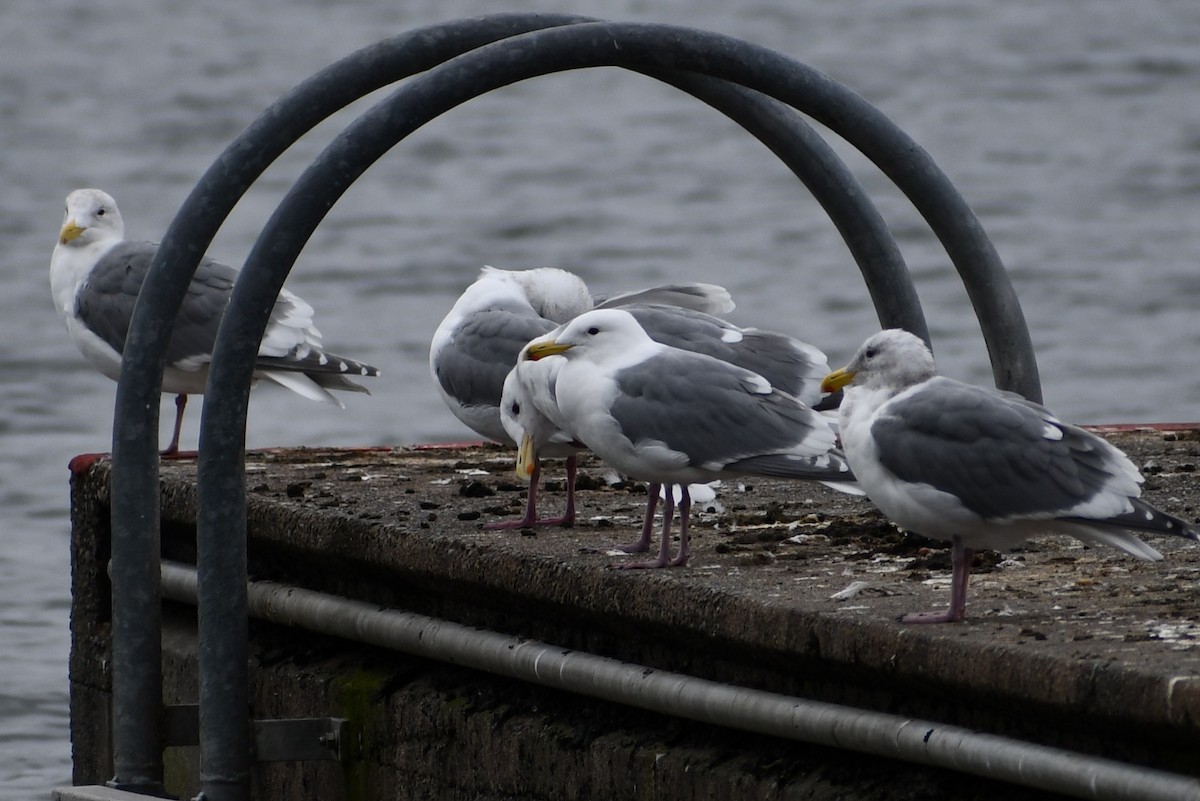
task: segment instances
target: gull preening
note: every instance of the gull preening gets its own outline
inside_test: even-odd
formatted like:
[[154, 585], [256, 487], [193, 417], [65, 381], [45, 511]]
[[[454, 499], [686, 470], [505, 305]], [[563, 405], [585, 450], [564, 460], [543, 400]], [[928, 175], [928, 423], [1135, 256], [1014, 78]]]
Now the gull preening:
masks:
[[918, 337], [896, 328], [875, 334], [864, 343], [847, 366], [828, 375], [822, 385], [827, 392], [845, 388], [839, 414], [842, 443], [849, 464], [869, 498], [897, 527], [952, 543], [952, 582], [950, 604], [946, 610], [905, 615], [904, 622], [956, 622], [964, 619], [970, 565], [975, 549], [1007, 549], [1040, 534], [1068, 534], [1090, 544], [1104, 544], [1145, 560], [1162, 560], [1162, 555], [1130, 530], [1177, 535], [1200, 541], [1198, 527], [1140, 500], [1142, 477], [1127, 456], [1102, 438], [1056, 418], [1048, 409], [1012, 393], [971, 385], [937, 375], [932, 354]]
[[[55, 307], [75, 344], [98, 371], [115, 381], [119, 376], [123, 349], [135, 302], [158, 247], [157, 243], [125, 240], [124, 222], [113, 198], [99, 189], [79, 189], [68, 195], [63, 222], [51, 260], [50, 281]], [[285, 288], [277, 299], [261, 343], [253, 376], [285, 387], [309, 399], [344, 406], [330, 391], [369, 392], [350, 377], [377, 377], [376, 367], [324, 351], [320, 333], [313, 324], [314, 308]], [[162, 391], [176, 395], [176, 414], [172, 438], [164, 454], [177, 453], [187, 395], [204, 393], [218, 327], [238, 273], [234, 268], [206, 258], [200, 262], [173, 327], [167, 349]]]
[[[518, 354], [527, 342], [594, 308], [639, 303], [658, 303], [718, 314], [734, 308], [728, 292], [723, 287], [702, 283], [682, 283], [620, 293], [606, 297], [593, 295], [579, 276], [557, 268], [505, 270], [485, 266], [476, 280], [462, 294], [435, 331], [430, 346], [430, 369], [435, 385], [448, 408], [463, 424], [490, 441], [517, 446], [517, 441], [506, 430], [501, 411], [505, 379], [516, 363]], [[574, 488], [577, 449], [570, 446], [559, 448], [550, 443], [551, 434], [547, 432], [544, 456], [567, 459], [567, 509], [562, 517], [537, 518], [537, 483], [541, 463], [535, 461], [524, 515], [517, 520], [488, 523], [483, 528], [490, 530], [547, 525], [573, 525], [575, 513]]]

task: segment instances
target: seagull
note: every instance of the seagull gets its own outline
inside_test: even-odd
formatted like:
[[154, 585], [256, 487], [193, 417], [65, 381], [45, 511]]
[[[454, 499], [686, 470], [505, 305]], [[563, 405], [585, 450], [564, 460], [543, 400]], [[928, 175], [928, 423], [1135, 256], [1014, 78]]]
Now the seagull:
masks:
[[[430, 346], [430, 368], [434, 384], [449, 409], [464, 424], [488, 440], [514, 446], [518, 443], [506, 432], [500, 413], [505, 379], [517, 361], [518, 354], [526, 343], [593, 307], [641, 303], [664, 303], [719, 314], [731, 310], [734, 304], [725, 288], [706, 283], [683, 283], [594, 297], [581, 277], [556, 267], [506, 271], [485, 265], [476, 280], [462, 293], [435, 331]], [[538, 519], [536, 515], [536, 475], [530, 485], [525, 514], [521, 519], [484, 524], [484, 530], [524, 528], [536, 525], [572, 525], [574, 521], [574, 477], [577, 463], [574, 451], [545, 455], [567, 458], [567, 511], [562, 517]]]
[[[636, 303], [623, 307], [655, 342], [681, 349], [700, 353], [755, 372], [767, 379], [771, 385], [819, 411], [835, 409], [841, 393], [821, 398], [820, 381], [828, 370], [828, 359], [818, 348], [784, 334], [753, 328], [743, 328], [716, 316], [681, 307], [658, 304]], [[573, 456], [584, 448], [565, 428], [569, 425], [559, 417], [557, 423], [540, 410], [556, 410], [553, 389], [562, 358], [554, 356], [531, 359], [525, 349], [505, 382], [500, 413], [507, 432], [519, 444], [517, 472], [522, 479], [535, 483], [540, 472], [540, 457], [568, 458], [568, 483], [572, 481]], [[647, 507], [640, 539], [618, 548], [628, 553], [643, 553], [650, 548], [653, 518], [662, 485], [652, 481], [647, 488]], [[573, 510], [572, 498], [568, 497], [569, 513]], [[827, 423], [835, 424], [833, 418], [826, 418]]]
[[821, 415], [790, 394], [779, 390], [759, 374], [711, 356], [655, 342], [629, 310], [605, 309], [590, 311], [527, 345], [522, 354], [530, 362], [561, 356], [562, 363], [547, 373], [554, 385], [529, 395], [546, 417], [619, 472], [654, 485], [679, 485], [680, 548], [674, 559], [670, 554], [670, 525], [674, 510], [674, 492], [665, 493], [662, 534], [657, 559], [624, 566], [654, 568], [685, 565], [688, 558], [688, 533], [691, 499], [686, 486], [734, 475], [755, 475], [820, 480], [855, 491], [846, 485], [855, 479], [836, 448], [834, 432]]
[[[70, 336], [89, 362], [102, 374], [116, 381], [120, 375], [122, 353], [137, 296], [159, 245], [155, 243], [124, 240], [124, 221], [112, 196], [98, 189], [76, 189], [67, 198], [64, 219], [51, 259], [50, 282], [54, 305]], [[375, 367], [322, 350], [320, 333], [313, 325], [314, 308], [285, 288], [276, 300], [259, 351], [254, 378], [270, 380], [305, 397], [344, 406], [329, 390], [369, 392], [349, 376], [375, 377], [380, 373]], [[188, 395], [204, 393], [219, 322], [229, 299], [237, 273], [236, 269], [206, 258], [200, 262], [173, 327], [167, 349], [162, 392], [176, 394], [176, 414], [172, 438], [163, 455], [177, 455], [183, 416]]]
[[[539, 410], [515, 366], [505, 378], [500, 407], [501, 421], [510, 438], [519, 443], [516, 473], [530, 485], [525, 515], [520, 520], [489, 524], [492, 528], [526, 528], [538, 525], [572, 525], [575, 517], [574, 487], [576, 480], [579, 454], [587, 450], [583, 444], [564, 431]], [[558, 458], [566, 460], [566, 483], [568, 490], [564, 515], [553, 518], [538, 518], [536, 508], [536, 489], [541, 473], [541, 458]], [[529, 363], [550, 371], [543, 379], [543, 386], [552, 386], [554, 379], [552, 375], [561, 364], [561, 359], [549, 358]]]
[[847, 460], [869, 498], [897, 527], [952, 543], [952, 579], [950, 605], [946, 610], [908, 614], [901, 619], [908, 624], [964, 621], [970, 564], [976, 549], [1008, 549], [1035, 535], [1068, 534], [1088, 544], [1104, 544], [1145, 560], [1161, 560], [1163, 555], [1128, 530], [1179, 535], [1200, 541], [1200, 531], [1192, 524], [1155, 508], [1140, 499], [1142, 476], [1124, 453], [1095, 434], [1058, 420], [1048, 409], [1012, 393], [971, 385], [937, 375], [932, 354], [921, 339], [903, 330], [889, 328], [868, 338], [847, 366], [829, 374], [822, 383], [826, 392], [845, 388], [839, 413], [841, 438]]

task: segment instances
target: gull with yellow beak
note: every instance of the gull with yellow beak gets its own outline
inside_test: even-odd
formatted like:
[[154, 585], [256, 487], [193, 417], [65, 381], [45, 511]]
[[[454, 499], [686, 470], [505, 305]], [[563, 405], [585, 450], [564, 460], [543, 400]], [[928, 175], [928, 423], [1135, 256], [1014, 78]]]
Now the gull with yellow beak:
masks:
[[1140, 500], [1142, 477], [1127, 456], [1108, 442], [1084, 429], [1061, 422], [1048, 409], [1010, 392], [970, 385], [936, 374], [933, 356], [923, 341], [909, 332], [890, 328], [867, 339], [847, 366], [831, 373], [822, 381], [825, 391], [845, 390], [839, 413], [841, 438], [846, 458], [868, 497], [892, 522], [903, 529], [952, 543], [952, 584], [948, 609], [907, 615], [902, 620], [911, 624], [964, 621], [968, 578], [975, 549], [1009, 549], [1032, 536], [1066, 533], [1088, 544], [1104, 544], [1145, 560], [1161, 560], [1163, 555], [1129, 531], [1169, 534], [1200, 540], [1198, 527]]
[[558, 357], [562, 362], [541, 374], [547, 384], [531, 387], [526, 396], [548, 420], [621, 473], [648, 483], [679, 486], [680, 548], [674, 559], [670, 554], [670, 525], [674, 510], [674, 493], [667, 492], [659, 553], [655, 560], [626, 567], [666, 567], [686, 564], [691, 499], [686, 485], [737, 475], [777, 476], [848, 484], [854, 479], [834, 445], [833, 431], [822, 416], [757, 373], [704, 354], [656, 343], [629, 310], [604, 309], [589, 312], [526, 346], [522, 359], [535, 362]]
[[[119, 377], [122, 353], [135, 302], [158, 246], [155, 242], [125, 241], [123, 219], [112, 197], [99, 189], [78, 189], [68, 195], [64, 220], [51, 260], [50, 281], [55, 306], [72, 339], [95, 369], [115, 381]], [[261, 343], [254, 376], [277, 383], [309, 399], [344, 406], [329, 390], [368, 392], [349, 376], [378, 376], [376, 367], [326, 352], [313, 322], [313, 307], [284, 288], [277, 299]], [[238, 272], [233, 268], [206, 258], [200, 262], [176, 319], [168, 342], [162, 392], [176, 394], [176, 417], [171, 441], [163, 454], [177, 454], [186, 396], [203, 392], [218, 328]]]
[[[816, 410], [835, 409], [841, 393], [822, 399], [819, 382], [829, 368], [826, 356], [816, 347], [785, 334], [756, 328], [741, 327], [719, 317], [676, 306], [640, 303], [619, 307], [631, 315], [651, 339], [664, 345], [703, 354], [762, 375], [774, 388], [791, 395]], [[568, 458], [568, 483], [573, 481], [576, 455], [585, 447], [565, 430], [565, 423], [548, 418], [540, 409], [555, 410], [554, 390], [557, 372], [564, 360], [556, 356], [532, 359], [525, 348], [505, 381], [500, 412], [507, 433], [519, 444], [517, 473], [534, 487], [540, 471], [540, 458]], [[654, 516], [662, 486], [651, 481], [647, 488], [647, 507], [640, 539], [618, 548], [630, 554], [649, 550]], [[568, 514], [574, 513], [574, 498], [568, 494]], [[697, 489], [692, 485], [689, 494]]]

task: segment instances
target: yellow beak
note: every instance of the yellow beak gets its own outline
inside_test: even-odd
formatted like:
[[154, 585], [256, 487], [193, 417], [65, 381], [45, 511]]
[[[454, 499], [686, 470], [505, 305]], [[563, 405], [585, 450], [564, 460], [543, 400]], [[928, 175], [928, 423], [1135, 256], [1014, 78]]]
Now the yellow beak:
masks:
[[60, 233], [60, 244], [66, 244], [80, 236], [87, 229], [77, 225], [74, 220], [69, 220], [63, 227]]
[[567, 344], [561, 344], [552, 340], [534, 343], [527, 346], [526, 351], [529, 359], [535, 361], [542, 358], [555, 355], [560, 355], [573, 347], [573, 345]]
[[824, 377], [820, 388], [823, 393], [830, 393], [839, 390], [846, 386], [852, 382], [856, 374], [843, 368], [841, 368], [830, 373]]
[[526, 433], [519, 444], [516, 471], [519, 478], [526, 483], [531, 481], [537, 465], [537, 459], [532, 438]]

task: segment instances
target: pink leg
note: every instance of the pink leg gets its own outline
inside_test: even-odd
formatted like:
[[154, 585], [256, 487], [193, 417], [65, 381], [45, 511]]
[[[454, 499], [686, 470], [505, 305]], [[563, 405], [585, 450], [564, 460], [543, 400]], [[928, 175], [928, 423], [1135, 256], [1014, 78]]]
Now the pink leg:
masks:
[[618, 546], [618, 550], [628, 553], [642, 553], [648, 551], [653, 527], [654, 514], [657, 504], [661, 487], [660, 483], [649, 483], [647, 487], [647, 503], [643, 526], [640, 539], [633, 543], [623, 546]]
[[575, 487], [577, 475], [577, 457], [573, 455], [566, 459], [566, 476], [567, 498], [566, 509], [563, 516], [553, 521], [542, 521], [566, 527], [572, 527], [575, 521]]
[[527, 528], [532, 528], [536, 523], [536, 496], [541, 473], [541, 467], [540, 460], [535, 460], [527, 494], [527, 500], [524, 517], [517, 519], [487, 523], [482, 526], [483, 530], [505, 530]]
[[160, 452], [160, 456], [176, 456], [179, 452], [179, 443], [184, 412], [187, 402], [187, 394], [178, 394], [175, 399], [176, 413], [172, 438], [166, 449]]
[[[654, 569], [667, 567], [670, 562], [670, 526], [675, 507], [673, 493], [668, 486], [663, 511], [663, 521], [659, 552], [657, 558], [652, 561], [624, 564], [618, 566], [622, 569]], [[658, 494], [657, 489], [653, 494], [656, 499]]]
[[483, 530], [505, 530], [531, 528], [538, 526], [559, 525], [566, 527], [572, 526], [575, 518], [574, 499], [574, 487], [577, 470], [577, 458], [573, 455], [567, 459], [567, 483], [568, 491], [566, 512], [562, 517], [538, 519], [536, 515], [536, 495], [541, 473], [540, 460], [534, 463], [534, 472], [530, 480], [525, 513], [521, 519], [488, 523], [483, 525]]
[[961, 622], [965, 619], [965, 608], [970, 569], [974, 554], [973, 550], [964, 547], [961, 538], [956, 536], [952, 541], [952, 580], [950, 605], [947, 610], [939, 612], [926, 612], [905, 614], [900, 620], [904, 623], [928, 623]]
[[670, 567], [681, 567], [686, 565], [689, 554], [689, 527], [691, 500], [687, 485], [681, 485], [681, 499], [679, 503], [680, 527], [680, 547], [679, 552], [675, 559], [670, 562]]

